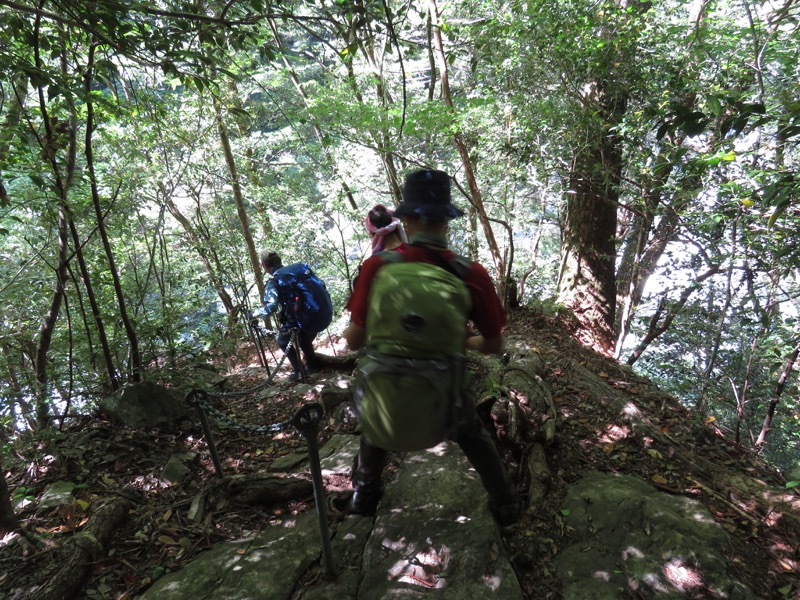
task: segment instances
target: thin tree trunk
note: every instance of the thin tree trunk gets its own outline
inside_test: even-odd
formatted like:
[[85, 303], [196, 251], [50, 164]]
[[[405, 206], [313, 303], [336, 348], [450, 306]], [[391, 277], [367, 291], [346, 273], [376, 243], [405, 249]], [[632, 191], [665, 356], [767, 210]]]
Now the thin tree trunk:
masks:
[[795, 364], [800, 353], [800, 342], [797, 342], [792, 352], [787, 358], [771, 399], [768, 405], [766, 415], [760, 432], [755, 444], [756, 449], [761, 449], [765, 444], [767, 435], [772, 429], [772, 424], [775, 412], [785, 387], [785, 383], [792, 372]]
[[89, 271], [86, 264], [78, 232], [70, 212], [68, 221], [83, 284], [86, 291], [102, 351], [109, 383], [112, 390], [117, 390], [119, 386], [113, 359], [101, 312], [94, 291]]
[[[699, 399], [696, 408], [697, 412], [705, 417], [708, 407], [706, 396], [706, 388], [717, 362], [717, 358], [726, 321], [733, 297], [733, 272], [735, 265], [735, 250], [729, 257], [729, 262], [727, 271], [725, 297], [722, 308], [717, 310], [714, 302], [710, 301], [709, 314], [712, 314], [712, 309], [719, 314], [714, 334], [708, 349], [706, 357], [706, 364], [701, 379], [700, 389], [698, 395]], [[738, 227], [738, 218], [734, 220], [731, 235], [731, 248], [737, 248]]]
[[[13, 132], [16, 131], [16, 127], [20, 120], [27, 95], [28, 83], [27, 75], [23, 74], [16, 78], [13, 83], [12, 92], [8, 101], [8, 106], [2, 128], [0, 128], [0, 156], [7, 156], [13, 137]], [[0, 206], [7, 206], [10, 202], [6, 191], [1, 179], [0, 181]]]
[[[35, 360], [35, 374], [37, 390], [36, 397], [36, 413], [37, 427], [41, 429], [49, 427], [50, 422], [48, 360], [48, 355], [60, 309], [64, 299], [67, 276], [67, 222], [63, 208], [58, 210], [58, 249], [55, 286], [49, 308], [39, 329]], [[60, 190], [61, 195], [65, 194], [66, 190]]]
[[775, 298], [779, 287], [779, 281], [773, 272], [772, 277], [772, 283], [764, 313], [759, 315], [760, 319], [759, 329], [753, 337], [750, 345], [749, 354], [744, 375], [741, 392], [737, 394], [737, 421], [735, 431], [735, 444], [741, 444], [741, 431], [746, 419], [746, 414], [745, 409], [749, 399], [750, 380], [753, 375], [753, 365], [755, 361], [756, 350], [763, 336], [768, 330], [778, 309], [778, 303]]
[[136, 331], [128, 315], [126, 303], [118, 271], [105, 225], [103, 212], [101, 207], [96, 175], [94, 168], [92, 138], [94, 127], [94, 108], [91, 95], [91, 89], [93, 77], [94, 56], [97, 42], [93, 41], [89, 48], [86, 71], [84, 77], [84, 92], [86, 96], [86, 106], [87, 116], [85, 140], [85, 154], [90, 183], [92, 201], [97, 221], [98, 230], [106, 256], [120, 313], [120, 317], [126, 332], [130, 348], [131, 364], [131, 379], [136, 382], [141, 380], [143, 370]]
[[218, 131], [231, 183], [233, 195], [235, 200], [240, 223], [245, 244], [251, 264], [252, 270], [255, 275], [260, 298], [264, 297], [264, 285], [259, 256], [254, 243], [240, 183], [240, 180], [223, 117], [219, 99], [215, 96], [213, 102], [216, 118]]
[[10, 499], [10, 492], [5, 479], [5, 472], [2, 466], [2, 454], [0, 454], [0, 538], [4, 537], [7, 533], [18, 531], [21, 529], [21, 525], [14, 512]]
[[209, 256], [208, 246], [212, 245], [212, 241], [205, 235], [201, 235], [186, 216], [181, 212], [177, 206], [167, 194], [164, 194], [163, 200], [167, 209], [174, 218], [180, 223], [196, 250], [208, 273], [211, 283], [222, 302], [229, 315], [233, 312], [233, 301], [224, 286], [219, 274], [222, 270], [220, 265], [213, 256]]
[[[57, 263], [55, 268], [56, 280], [49, 308], [40, 326], [34, 361], [36, 388], [36, 414], [37, 428], [47, 428], [50, 424], [50, 398], [48, 368], [48, 355], [65, 292], [65, 287], [68, 275], [67, 265], [68, 229], [65, 207], [67, 203], [68, 183], [72, 178], [71, 173], [62, 178], [61, 169], [57, 159], [58, 150], [64, 147], [62, 126], [49, 117], [44, 89], [41, 85], [38, 90], [39, 104], [46, 136], [39, 139], [42, 157], [48, 162], [52, 171], [58, 195], [58, 216], [57, 221], [58, 243]], [[36, 66], [41, 67], [39, 40], [41, 16], [37, 15], [34, 30], [34, 50]], [[75, 130], [68, 127], [67, 132], [70, 137], [68, 155], [65, 162], [74, 167], [74, 161], [75, 143]], [[67, 58], [62, 55], [62, 66]]]
[[541, 213], [537, 227], [537, 232], [531, 246], [531, 264], [519, 279], [518, 288], [518, 298], [520, 303], [524, 303], [525, 290], [527, 279], [535, 270], [537, 265], [539, 248], [542, 236], [543, 226], [546, 210], [545, 197], [542, 193]]
[[[454, 134], [454, 142], [459, 152], [471, 196], [471, 203], [482, 226], [484, 235], [493, 260], [496, 277], [498, 295], [502, 300], [505, 306], [507, 299], [505, 291], [507, 285], [505, 264], [494, 235], [492, 227], [483, 203], [473, 164], [469, 156], [469, 151], [463, 139], [462, 133], [459, 131]], [[450, 111], [455, 112], [449, 84], [449, 77], [441, 30], [439, 26], [439, 15], [436, 0], [429, 0], [428, 5], [430, 16], [434, 24], [433, 37], [436, 53], [439, 60], [440, 82], [443, 101]]]
[[637, 347], [626, 362], [629, 365], [633, 365], [652, 342], [667, 330], [675, 318], [681, 311], [692, 294], [699, 288], [701, 283], [722, 270], [720, 265], [711, 265], [705, 272], [697, 277], [685, 288], [678, 301], [673, 304], [663, 321], [661, 319], [666, 303], [666, 298], [663, 296], [661, 301], [651, 320], [649, 328], [647, 332]]

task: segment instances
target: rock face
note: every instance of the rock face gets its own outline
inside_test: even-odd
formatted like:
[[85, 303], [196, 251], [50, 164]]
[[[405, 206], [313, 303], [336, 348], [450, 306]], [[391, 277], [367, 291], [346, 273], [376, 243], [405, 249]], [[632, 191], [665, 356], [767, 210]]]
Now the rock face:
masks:
[[125, 386], [117, 395], [104, 399], [101, 403], [101, 410], [116, 420], [131, 428], [140, 429], [157, 428], [171, 425], [187, 416], [190, 410], [183, 402], [178, 393], [152, 382], [142, 382]]
[[364, 575], [356, 598], [365, 600], [427, 596], [434, 589], [438, 598], [458, 599], [491, 598], [510, 600], [523, 597], [519, 584], [503, 549], [498, 528], [488, 511], [486, 493], [478, 477], [455, 444], [444, 443], [427, 451], [411, 453], [404, 457], [394, 481], [388, 486], [375, 519], [375, 525], [364, 552]]
[[623, 475], [607, 474], [592, 471], [585, 473], [579, 481], [570, 487], [562, 508], [565, 524], [573, 529], [579, 540], [558, 554], [556, 563], [563, 586], [563, 597], [567, 600], [615, 599], [636, 593], [649, 598], [684, 598], [704, 590], [713, 590], [722, 597], [734, 600], [754, 600], [758, 598], [732, 577], [722, 551], [730, 542], [728, 536], [702, 504], [682, 496], [675, 496], [661, 492], [637, 478]]
[[[522, 599], [521, 589], [503, 549], [499, 531], [486, 507], [486, 495], [478, 478], [456, 446], [446, 443], [430, 450], [404, 455], [394, 480], [389, 483], [375, 518], [348, 515], [331, 530], [336, 578], [314, 577], [309, 585], [298, 584], [313, 564], [319, 564], [322, 552], [316, 515], [309, 513], [241, 540], [218, 545], [199, 556], [180, 571], [166, 575], [140, 596], [140, 600], [194, 600], [198, 598], [268, 600], [302, 600], [415, 598], [434, 594], [439, 598], [471, 600], [477, 598]], [[357, 436], [335, 436], [321, 452], [324, 477], [347, 475], [358, 447]]]

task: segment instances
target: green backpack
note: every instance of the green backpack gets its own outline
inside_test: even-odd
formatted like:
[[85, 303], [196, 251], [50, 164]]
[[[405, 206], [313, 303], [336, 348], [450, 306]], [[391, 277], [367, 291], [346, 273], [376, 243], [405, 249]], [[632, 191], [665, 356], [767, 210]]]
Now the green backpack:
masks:
[[406, 262], [401, 253], [390, 251], [379, 253], [386, 264], [378, 270], [372, 283], [366, 323], [366, 349], [358, 364], [354, 392], [364, 438], [372, 445], [392, 451], [411, 451], [433, 447], [448, 437], [455, 426], [467, 381], [464, 351], [465, 326], [471, 307], [471, 297], [464, 280], [471, 264], [467, 259], [458, 256], [450, 262], [440, 259], [440, 265], [417, 262]]

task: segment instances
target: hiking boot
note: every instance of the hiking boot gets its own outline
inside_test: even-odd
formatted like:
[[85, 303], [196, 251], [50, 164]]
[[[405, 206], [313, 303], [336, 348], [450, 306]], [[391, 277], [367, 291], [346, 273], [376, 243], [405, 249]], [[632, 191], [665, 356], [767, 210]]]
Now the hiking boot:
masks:
[[366, 516], [372, 516], [376, 513], [377, 506], [381, 496], [380, 492], [361, 489], [356, 489], [354, 492], [350, 502], [349, 511], [351, 513]]
[[520, 520], [522, 515], [519, 500], [516, 499], [511, 501], [503, 503], [499, 503], [489, 500], [489, 506], [490, 512], [497, 523], [502, 527], [508, 527], [515, 524]]
[[305, 367], [305, 371], [307, 375], [315, 375], [319, 373], [320, 371], [320, 367], [316, 365], [310, 365], [306, 364]]
[[301, 380], [301, 374], [299, 371], [295, 371], [286, 379], [290, 382], [295, 382]]

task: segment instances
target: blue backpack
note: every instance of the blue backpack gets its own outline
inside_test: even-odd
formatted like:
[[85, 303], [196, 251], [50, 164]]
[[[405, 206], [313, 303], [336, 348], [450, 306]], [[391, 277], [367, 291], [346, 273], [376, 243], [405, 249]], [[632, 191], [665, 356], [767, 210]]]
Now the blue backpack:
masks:
[[326, 329], [331, 324], [333, 311], [331, 298], [323, 281], [316, 276], [306, 263], [297, 263], [276, 270], [273, 275], [278, 294], [280, 304], [283, 310], [284, 323], [292, 327], [296, 326], [305, 331], [317, 333]]

